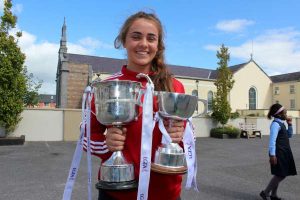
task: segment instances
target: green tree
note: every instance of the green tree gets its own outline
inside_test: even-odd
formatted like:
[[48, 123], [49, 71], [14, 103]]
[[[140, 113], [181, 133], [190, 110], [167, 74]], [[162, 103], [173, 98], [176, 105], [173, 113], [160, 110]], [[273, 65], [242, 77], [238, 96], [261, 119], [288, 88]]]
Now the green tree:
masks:
[[228, 96], [234, 84], [233, 76], [232, 73], [228, 67], [228, 63], [230, 59], [230, 56], [228, 52], [228, 48], [224, 46], [224, 44], [223, 43], [219, 51], [217, 51], [217, 58], [219, 59], [217, 71], [218, 73], [216, 82], [214, 83], [217, 88], [217, 91], [213, 100], [213, 104], [212, 111], [213, 109], [212, 118], [219, 122], [224, 126], [228, 121], [230, 117], [231, 109], [230, 105], [228, 101]]
[[41, 87], [42, 85], [42, 80], [40, 80], [34, 77], [33, 73], [29, 73], [26, 66], [24, 66], [23, 74], [24, 74], [26, 81], [26, 91], [23, 99], [25, 107], [32, 107], [38, 104], [39, 100], [39, 96], [38, 91]]
[[15, 27], [17, 21], [17, 17], [11, 13], [12, 4], [12, 0], [4, 0], [4, 6], [3, 15], [1, 16], [0, 35], [0, 126], [4, 127], [7, 132], [8, 133], [14, 130], [17, 124], [21, 119], [20, 115], [23, 110], [23, 98], [26, 91], [26, 80], [23, 74], [23, 67], [25, 59], [25, 55], [21, 51], [17, 43], [18, 39], [21, 35], [20, 31], [14, 36], [8, 33], [11, 29]]

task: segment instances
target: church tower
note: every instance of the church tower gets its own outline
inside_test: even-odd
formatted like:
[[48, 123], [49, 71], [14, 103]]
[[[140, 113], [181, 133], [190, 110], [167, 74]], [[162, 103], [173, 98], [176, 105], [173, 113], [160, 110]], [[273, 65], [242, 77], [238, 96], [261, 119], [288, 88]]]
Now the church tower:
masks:
[[69, 72], [68, 65], [67, 45], [66, 26], [66, 21], [64, 18], [64, 23], [63, 23], [61, 35], [60, 46], [58, 54], [58, 61], [56, 77], [56, 104], [58, 108], [66, 108], [67, 106], [67, 90], [68, 76]]
[[87, 85], [91, 84], [92, 74], [93, 76], [92, 64], [85, 59], [85, 58], [90, 56], [88, 56], [77, 54], [67, 52], [67, 45], [66, 22], [65, 19], [62, 28], [60, 43], [58, 54], [58, 61], [56, 77], [56, 102], [57, 108], [69, 108], [76, 109], [81, 108], [82, 96], [83, 92]]

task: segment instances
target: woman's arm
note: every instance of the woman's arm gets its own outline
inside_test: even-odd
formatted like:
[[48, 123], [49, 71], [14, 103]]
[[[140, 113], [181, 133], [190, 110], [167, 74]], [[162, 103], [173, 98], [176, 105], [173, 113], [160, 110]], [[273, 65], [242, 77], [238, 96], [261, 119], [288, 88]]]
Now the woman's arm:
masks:
[[[95, 113], [96, 115], [95, 106], [95, 101], [93, 96], [91, 103], [91, 129], [90, 137], [91, 151], [92, 154], [99, 157], [104, 161], [108, 159], [111, 155], [112, 154], [109, 150], [106, 144], [106, 139], [104, 134], [106, 130], [106, 126], [102, 125], [97, 119]], [[85, 132], [84, 141], [84, 149], [86, 152], [87, 142], [86, 134]]]
[[288, 127], [287, 131], [288, 133], [288, 137], [291, 138], [293, 134], [292, 119], [293, 118], [287, 117], [286, 122], [287, 120]]
[[270, 128], [270, 132], [269, 149], [269, 155], [272, 156], [276, 156], [276, 140], [281, 127], [280, 126], [278, 123], [274, 122], [272, 122]]
[[280, 126], [278, 123], [274, 122], [272, 122], [270, 129], [270, 133], [269, 150], [269, 158], [270, 156], [269, 160], [271, 164], [271, 165], [275, 165], [277, 164], [276, 149], [276, 140], [281, 127]]

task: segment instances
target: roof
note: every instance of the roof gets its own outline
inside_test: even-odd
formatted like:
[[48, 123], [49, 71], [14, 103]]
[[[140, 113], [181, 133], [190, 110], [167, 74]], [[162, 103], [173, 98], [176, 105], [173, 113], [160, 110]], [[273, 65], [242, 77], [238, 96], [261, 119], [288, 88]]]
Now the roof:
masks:
[[[247, 64], [248, 64], [248, 62], [246, 63], [239, 64], [237, 65], [229, 66], [230, 71], [234, 74], [236, 72], [242, 68]], [[217, 70], [213, 70], [211, 74], [211, 79], [217, 79], [218, 73], [218, 71]]]
[[[120, 66], [127, 64], [127, 60], [125, 59], [119, 59], [104, 57], [92, 56], [76, 54], [72, 54], [68, 53], [67, 56], [69, 61], [73, 63], [86, 64], [92, 65], [93, 73], [99, 73], [97, 72], [113, 74], [119, 71], [120, 71]], [[218, 71], [209, 69], [193, 67], [186, 66], [172, 65], [168, 65], [169, 69], [170, 69], [171, 73], [178, 77], [188, 77], [196, 79], [204, 79], [213, 80], [217, 79], [217, 75]], [[234, 73], [236, 72], [248, 64], [249, 62], [245, 63], [239, 64], [238, 65], [230, 66], [229, 69]]]
[[266, 77], [271, 81], [272, 81], [268, 74], [251, 58], [248, 62], [236, 65], [230, 67], [228, 68], [232, 71], [233, 75], [235, 73], [244, 67], [248, 64], [252, 62], [253, 63], [254, 63], [259, 70], [261, 70], [262, 73], [265, 74]]
[[72, 54], [68, 53], [67, 56], [69, 61], [73, 63], [83, 64], [87, 64], [91, 65], [94, 73], [100, 72], [103, 73], [109, 73], [111, 74], [120, 71], [120, 66], [125, 65], [127, 62], [127, 60], [123, 59], [119, 59], [103, 57], [92, 56], [76, 54]]
[[248, 63], [237, 64], [239, 65], [230, 66], [229, 68], [232, 72], [233, 73], [237, 72], [239, 70], [245, 66], [245, 65], [249, 63], [247, 62]]
[[169, 68], [173, 75], [174, 74], [175, 76], [190, 77], [204, 79], [211, 79], [211, 75], [212, 71], [216, 71], [214, 70], [206, 69], [202, 68], [190, 67], [184, 66], [172, 65], [168, 65]]
[[296, 72], [284, 74], [279, 75], [271, 76], [270, 77], [272, 81], [272, 82], [276, 83], [281, 82], [296, 81], [300, 81], [300, 71], [299, 71], [297, 72]]
[[[84, 64], [88, 64], [92, 66], [93, 72], [94, 73], [100, 72], [103, 73], [109, 73], [111, 74], [120, 71], [120, 66], [127, 64], [127, 60], [125, 59], [119, 59], [103, 57], [91, 56], [87, 55], [73, 54], [68, 53], [67, 56], [69, 61], [73, 63]], [[175, 65], [168, 65], [169, 68], [172, 74], [176, 75], [174, 76], [191, 77], [201, 79], [216, 79], [211, 77], [211, 74], [215, 74], [214, 70], [206, 69], [202, 68], [190, 67]]]
[[56, 95], [46, 94], [40, 94], [39, 97], [39, 102], [48, 103], [56, 103]]

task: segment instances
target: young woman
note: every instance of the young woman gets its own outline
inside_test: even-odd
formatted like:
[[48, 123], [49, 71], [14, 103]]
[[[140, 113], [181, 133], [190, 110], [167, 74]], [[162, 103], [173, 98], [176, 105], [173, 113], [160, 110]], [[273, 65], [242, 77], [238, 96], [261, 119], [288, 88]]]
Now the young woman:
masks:
[[[155, 86], [155, 91], [167, 91], [171, 92], [184, 93], [184, 86], [170, 74], [164, 62], [164, 52], [165, 48], [163, 38], [163, 31], [161, 22], [153, 13], [138, 12], [127, 19], [121, 28], [119, 34], [115, 40], [115, 48], [125, 47], [127, 54], [127, 65], [121, 67], [121, 71], [111, 76], [108, 80], [128, 80], [141, 82], [144, 87], [148, 81], [144, 78], [139, 79], [135, 77], [139, 72], [149, 75]], [[96, 117], [92, 114], [91, 121], [91, 146], [93, 154], [100, 157], [103, 163], [107, 160], [114, 151], [122, 150], [123, 154], [128, 161], [134, 163], [134, 173], [137, 180], [139, 179], [139, 172], [141, 141], [142, 119], [142, 115], [139, 116], [138, 120], [124, 126], [123, 130], [112, 127], [106, 127], [97, 121]], [[176, 200], [180, 199], [182, 175], [167, 175], [151, 172], [150, 179], [148, 197], [149, 200]], [[99, 190], [99, 199], [117, 199], [128, 200], [137, 199], [137, 190], [124, 190], [118, 191], [114, 190]], [[172, 128], [165, 124], [167, 130], [173, 141], [178, 143], [182, 140], [184, 129], [184, 121], [177, 121], [172, 124]], [[152, 159], [157, 148], [161, 143], [162, 135], [157, 124], [153, 130], [152, 153]], [[92, 109], [95, 114], [95, 105], [92, 101]], [[105, 129], [107, 133], [104, 136]], [[153, 111], [157, 111], [156, 107]]]
[[[280, 182], [287, 176], [293, 175], [297, 175], [296, 169], [292, 153], [289, 142], [289, 138], [291, 138], [293, 133], [292, 124], [292, 119], [287, 117], [287, 111], [282, 105], [278, 104], [273, 104], [270, 108], [268, 115], [268, 119], [275, 118], [271, 124], [270, 129], [269, 154], [269, 159], [271, 167], [271, 174], [274, 175], [265, 189], [265, 190], [261, 191], [260, 195], [262, 199], [266, 200], [270, 197], [271, 200], [278, 200], [282, 199], [277, 196], [277, 190]], [[284, 122], [286, 121], [288, 125], [288, 129], [286, 129]]]

